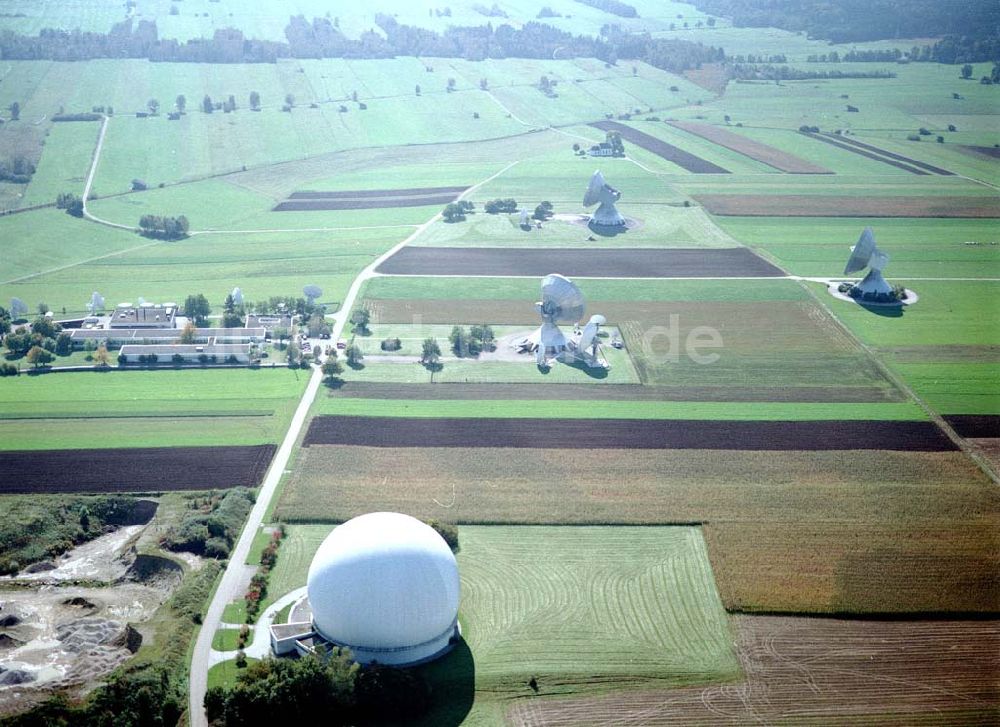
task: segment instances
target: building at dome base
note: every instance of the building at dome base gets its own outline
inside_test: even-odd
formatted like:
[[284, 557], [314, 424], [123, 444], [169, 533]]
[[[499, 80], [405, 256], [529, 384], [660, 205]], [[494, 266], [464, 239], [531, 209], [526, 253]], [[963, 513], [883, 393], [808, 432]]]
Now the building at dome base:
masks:
[[375, 662], [386, 665], [407, 666], [432, 660], [448, 651], [459, 635], [457, 618], [460, 588], [457, 563], [451, 549], [434, 529], [409, 515], [382, 512], [359, 516], [335, 528], [320, 546], [310, 565], [306, 587], [312, 618], [310, 634], [300, 633], [295, 640], [297, 649], [336, 646], [349, 648], [355, 660], [363, 664]]

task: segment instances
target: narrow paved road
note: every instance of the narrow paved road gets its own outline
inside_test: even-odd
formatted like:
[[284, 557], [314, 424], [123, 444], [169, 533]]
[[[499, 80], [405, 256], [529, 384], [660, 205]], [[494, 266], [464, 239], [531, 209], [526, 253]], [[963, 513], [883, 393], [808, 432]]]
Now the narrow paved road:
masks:
[[[281, 479], [284, 474], [309, 410], [321, 386], [323, 376], [320, 367], [315, 367], [293, 417], [288, 430], [270, 466], [242, 532], [229, 557], [228, 565], [203, 619], [193, 653], [189, 676], [189, 724], [193, 727], [209, 727], [203, 706], [206, 691], [208, 670], [212, 662], [212, 642], [215, 632], [221, 626], [223, 610], [228, 603], [243, 596], [246, 585], [246, 560], [253, 542]], [[331, 340], [336, 342], [342, 335], [351, 311], [364, 283], [376, 275], [374, 270], [387, 259], [420, 235], [442, 216], [438, 213], [419, 227], [410, 235], [374, 260], [355, 278], [339, 311], [335, 314]], [[507, 171], [519, 162], [515, 161], [494, 174], [463, 192], [461, 199]]]

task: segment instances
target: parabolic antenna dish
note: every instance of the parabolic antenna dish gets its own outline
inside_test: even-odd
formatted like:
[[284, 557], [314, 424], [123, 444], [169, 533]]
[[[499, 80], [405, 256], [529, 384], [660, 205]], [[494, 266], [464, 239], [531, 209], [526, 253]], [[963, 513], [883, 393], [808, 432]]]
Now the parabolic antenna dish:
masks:
[[601, 193], [606, 185], [605, 179], [599, 170], [594, 173], [591, 179], [583, 200], [583, 205], [588, 207], [601, 202]]
[[86, 307], [92, 312], [105, 309], [105, 299], [96, 291], [94, 291], [90, 301]]
[[11, 298], [11, 314], [15, 319], [25, 315], [29, 311], [27, 306], [20, 298]]
[[582, 293], [576, 285], [569, 279], [559, 274], [550, 274], [544, 277], [541, 284], [542, 294], [542, 300], [539, 307], [540, 314], [548, 321], [555, 322], [575, 322], [581, 319], [585, 310], [585, 301]]
[[871, 227], [866, 227], [860, 237], [857, 243], [852, 249], [852, 253], [845, 267], [844, 273], [845, 275], [857, 272], [867, 267], [876, 251], [877, 250], [873, 231]]
[[240, 287], [235, 287], [231, 293], [233, 300], [236, 305], [242, 305], [244, 301], [243, 293]]

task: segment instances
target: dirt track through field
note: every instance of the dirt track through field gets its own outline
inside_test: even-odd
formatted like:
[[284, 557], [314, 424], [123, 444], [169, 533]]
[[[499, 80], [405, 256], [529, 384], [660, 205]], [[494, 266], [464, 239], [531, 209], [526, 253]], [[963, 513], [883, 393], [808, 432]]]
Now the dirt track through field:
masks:
[[784, 172], [795, 174], [834, 174], [831, 170], [812, 163], [774, 147], [710, 124], [694, 122], [670, 121], [671, 126], [695, 135]]
[[753, 616], [735, 616], [738, 652], [746, 679], [727, 685], [619, 693], [593, 697], [561, 699], [525, 698], [514, 703], [507, 714], [509, 723], [517, 725], [575, 725], [580, 724], [637, 725], [801, 724], [964, 725], [995, 725], [1000, 717], [1000, 621], [889, 621]]
[[303, 442], [303, 446], [336, 444], [384, 447], [486, 447], [581, 449], [643, 449], [798, 450], [836, 450], [869, 449], [919, 451], [949, 451], [958, 448], [934, 423], [915, 421], [731, 421], [707, 420], [575, 419], [562, 419], [555, 425], [551, 420], [530, 418], [432, 418], [332, 416], [320, 416], [313, 419]]
[[244, 446], [168, 447], [109, 449], [77, 449], [0, 452], [0, 467], [3, 471], [25, 473], [23, 477], [7, 477], [0, 485], [0, 494], [24, 493], [105, 492], [143, 492], [225, 488], [237, 486], [255, 487], [259, 484], [276, 449], [274, 445]]
[[429, 247], [404, 247], [376, 269], [381, 274], [412, 275], [543, 276], [556, 271], [568, 276], [589, 277], [646, 278], [667, 277], [782, 277], [785, 273], [747, 248], [684, 249], [607, 248], [577, 249], [543, 248], [535, 249]]
[[839, 141], [864, 150], [869, 151], [894, 160], [900, 161], [926, 171], [943, 176], [953, 176], [954, 173], [945, 169], [898, 154], [888, 151], [867, 143], [862, 142], [851, 137], [841, 136], [836, 136], [835, 139]]
[[508, 383], [484, 384], [462, 383], [383, 383], [350, 381], [330, 393], [331, 397], [394, 400], [536, 400], [542, 398], [555, 401], [575, 400], [606, 401], [710, 401], [733, 402], [853, 402], [858, 403], [898, 401], [902, 398], [883, 388], [854, 386], [830, 387], [788, 387], [656, 386], [633, 384], [598, 386], [583, 384], [524, 384]]
[[289, 199], [359, 199], [428, 196], [448, 194], [456, 196], [468, 189], [464, 186], [447, 186], [445, 187], [436, 187], [393, 189], [341, 191], [298, 191], [289, 195]]
[[992, 197], [928, 196], [927, 197], [897, 196], [762, 195], [701, 194], [694, 197], [711, 214], [729, 216], [816, 217], [919, 218], [1000, 218], [1000, 199]]
[[908, 172], [912, 174], [926, 176], [929, 172], [911, 165], [906, 164], [872, 152], [857, 146], [845, 143], [838, 137], [828, 135], [809, 132], [801, 132], [809, 137], [846, 151]]
[[593, 123], [589, 126], [606, 131], [614, 131], [619, 133], [623, 139], [651, 152], [677, 165], [690, 172], [698, 174], [729, 174], [729, 170], [708, 161], [655, 137], [628, 126], [608, 120]]

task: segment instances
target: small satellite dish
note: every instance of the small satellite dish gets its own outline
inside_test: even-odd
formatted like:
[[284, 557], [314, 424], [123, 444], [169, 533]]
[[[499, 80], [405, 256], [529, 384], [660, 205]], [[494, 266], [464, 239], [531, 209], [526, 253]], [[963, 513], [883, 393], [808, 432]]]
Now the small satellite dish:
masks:
[[870, 293], [887, 295], [892, 293], [892, 288], [885, 280], [882, 275], [882, 271], [889, 260], [889, 255], [877, 248], [873, 231], [871, 227], [866, 227], [855, 245], [845, 267], [844, 274], [848, 275], [869, 268], [869, 272], [862, 281], [854, 286], [861, 294]]
[[86, 307], [91, 314], [103, 310], [105, 306], [104, 298], [96, 291], [94, 291], [91, 298]]
[[243, 304], [244, 300], [243, 294], [240, 287], [235, 287], [231, 293], [234, 303], [238, 306]]
[[520, 227], [530, 227], [529, 218], [529, 213], [527, 209], [522, 209], [520, 212]]
[[592, 358], [596, 358], [598, 340], [597, 336], [599, 331], [599, 327], [607, 322], [605, 316], [598, 314], [592, 316], [582, 332], [578, 345], [578, 351], [585, 353], [592, 348], [591, 354]]
[[597, 170], [593, 175], [584, 196], [583, 205], [588, 207], [598, 203], [599, 206], [591, 218], [590, 223], [602, 227], [623, 227], [627, 224], [625, 219], [614, 205], [621, 197], [621, 192], [607, 184], [601, 172]]
[[15, 297], [11, 299], [11, 310], [12, 318], [17, 319], [25, 316], [28, 312], [28, 306], [20, 299]]
[[303, 288], [303, 292], [305, 296], [310, 302], [314, 301], [322, 295], [322, 290], [319, 286], [315, 285], [307, 285]]
[[138, 307], [142, 307], [146, 306], [146, 302], [144, 298], [141, 296], [137, 298], [138, 302]]

